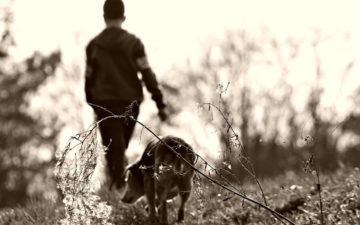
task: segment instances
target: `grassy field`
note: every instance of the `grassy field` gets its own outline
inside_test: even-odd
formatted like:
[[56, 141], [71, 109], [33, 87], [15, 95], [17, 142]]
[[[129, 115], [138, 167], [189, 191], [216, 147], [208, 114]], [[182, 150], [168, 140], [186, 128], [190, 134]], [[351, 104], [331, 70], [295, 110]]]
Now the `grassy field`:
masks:
[[[198, 181], [194, 186], [192, 196], [186, 206], [185, 221], [181, 223], [175, 223], [177, 207], [179, 203], [177, 199], [169, 204], [169, 224], [203, 225], [222, 224], [283, 224], [272, 216], [269, 212], [228, 193], [205, 181]], [[296, 224], [320, 224], [319, 198], [315, 186], [315, 178], [312, 174], [287, 172], [289, 173], [271, 179], [261, 180], [269, 207], [284, 215]], [[360, 224], [360, 173], [359, 169], [342, 168], [330, 174], [322, 174], [321, 178], [324, 219], [325, 224]], [[39, 225], [56, 224], [64, 215], [63, 204], [36, 199], [29, 201], [26, 205], [11, 209], [0, 210], [0, 225], [34, 224]], [[113, 192], [101, 193], [102, 199], [112, 204], [112, 211], [111, 222], [115, 224], [142, 225], [148, 224], [145, 209], [146, 201], [140, 201], [133, 205], [125, 205], [120, 202], [119, 195]], [[241, 187], [247, 196], [261, 202], [262, 198], [257, 186], [249, 182]]]

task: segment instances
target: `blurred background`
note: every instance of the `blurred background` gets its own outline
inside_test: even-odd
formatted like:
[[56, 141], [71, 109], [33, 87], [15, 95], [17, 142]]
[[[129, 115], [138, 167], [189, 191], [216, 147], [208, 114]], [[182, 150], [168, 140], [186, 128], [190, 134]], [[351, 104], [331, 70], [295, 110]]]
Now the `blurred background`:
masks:
[[[155, 106], [147, 94], [139, 119], [161, 135], [173, 134], [184, 138], [202, 155], [219, 166], [227, 167], [240, 176], [244, 175], [237, 159], [238, 150], [231, 151], [233, 138], [218, 111], [204, 107], [201, 103], [212, 103], [220, 108], [238, 134], [248, 154], [259, 177], [271, 177], [290, 170], [301, 171], [306, 167], [306, 162], [314, 155], [321, 170], [330, 172], [339, 167], [360, 165], [360, 66], [360, 28], [356, 22], [359, 18], [357, 1], [293, 1], [277, 0], [273, 1], [217, 0], [212, 1], [168, 0], [125, 0], [125, 12], [127, 19], [123, 27], [134, 33], [144, 42], [150, 62], [162, 86], [171, 114], [170, 124], [160, 124]], [[92, 109], [84, 102], [84, 49], [88, 42], [104, 28], [102, 13], [103, 1], [69, 0], [1, 0], [0, 5], [0, 208], [22, 204], [30, 197], [55, 198], [56, 192], [53, 176], [55, 153], [63, 148], [71, 136], [85, 130], [93, 121]], [[140, 153], [151, 136], [138, 127], [127, 153], [132, 162]]]

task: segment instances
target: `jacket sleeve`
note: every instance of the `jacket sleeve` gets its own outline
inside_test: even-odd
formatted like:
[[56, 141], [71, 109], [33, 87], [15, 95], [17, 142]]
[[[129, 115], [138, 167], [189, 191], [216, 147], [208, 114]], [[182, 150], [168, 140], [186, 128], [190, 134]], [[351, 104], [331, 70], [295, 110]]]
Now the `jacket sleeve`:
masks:
[[161, 109], [165, 107], [166, 106], [163, 100], [163, 96], [161, 91], [159, 88], [158, 82], [157, 81], [155, 75], [151, 69], [152, 68], [141, 69], [143, 80], [147, 89], [151, 94], [152, 95], [152, 99], [155, 101], [158, 108], [159, 109]]
[[151, 94], [152, 98], [155, 102], [159, 110], [165, 107], [167, 107], [166, 106], [163, 100], [163, 95], [159, 87], [156, 77], [149, 64], [147, 57], [145, 53], [144, 46], [140, 40], [138, 40], [138, 41], [135, 52], [135, 59], [138, 70], [141, 72], [143, 80], [147, 89]]
[[90, 91], [94, 84], [94, 70], [95, 68], [94, 61], [92, 58], [93, 45], [91, 41], [87, 46], [86, 49], [86, 56], [85, 75], [85, 91], [86, 101], [89, 103], [93, 103], [93, 97]]

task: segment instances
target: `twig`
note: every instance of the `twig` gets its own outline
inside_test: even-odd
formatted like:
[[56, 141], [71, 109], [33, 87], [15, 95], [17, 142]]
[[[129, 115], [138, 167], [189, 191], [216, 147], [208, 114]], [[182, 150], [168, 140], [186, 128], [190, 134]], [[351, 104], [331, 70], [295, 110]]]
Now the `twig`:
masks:
[[323, 204], [321, 192], [320, 174], [320, 172], [318, 168], [316, 163], [316, 159], [314, 159], [314, 164], [317, 180], [316, 184], [316, 188], [318, 193], [319, 199], [320, 215], [320, 219], [321, 225], [324, 225], [325, 224], [324, 221]]
[[224, 114], [221, 109], [217, 106], [211, 103], [204, 103], [202, 104], [207, 105], [216, 109], [220, 114], [224, 120], [227, 125], [228, 126], [227, 131], [231, 131], [233, 134], [233, 136], [237, 142], [240, 147], [241, 151], [243, 152], [245, 156], [240, 155], [243, 160], [244, 158], [246, 162], [247, 162], [251, 169], [251, 171], [242, 163], [240, 161], [240, 163], [244, 170], [248, 172], [253, 178], [257, 184], [262, 194], [262, 195], [265, 205], [267, 205], [267, 201], [261, 184], [260, 183], [260, 182], [256, 176], [254, 169], [251, 163], [246, 155], [247, 155], [246, 149], [244, 147], [239, 138], [239, 135], [236, 133], [228, 119]]

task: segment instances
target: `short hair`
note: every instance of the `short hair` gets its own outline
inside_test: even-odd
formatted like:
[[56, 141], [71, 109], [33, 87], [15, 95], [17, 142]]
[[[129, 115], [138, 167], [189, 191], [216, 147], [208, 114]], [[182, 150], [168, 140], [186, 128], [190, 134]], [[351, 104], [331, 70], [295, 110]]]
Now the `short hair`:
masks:
[[104, 18], [107, 19], [116, 19], [123, 18], [125, 9], [124, 4], [122, 0], [106, 0], [103, 7], [104, 14]]

